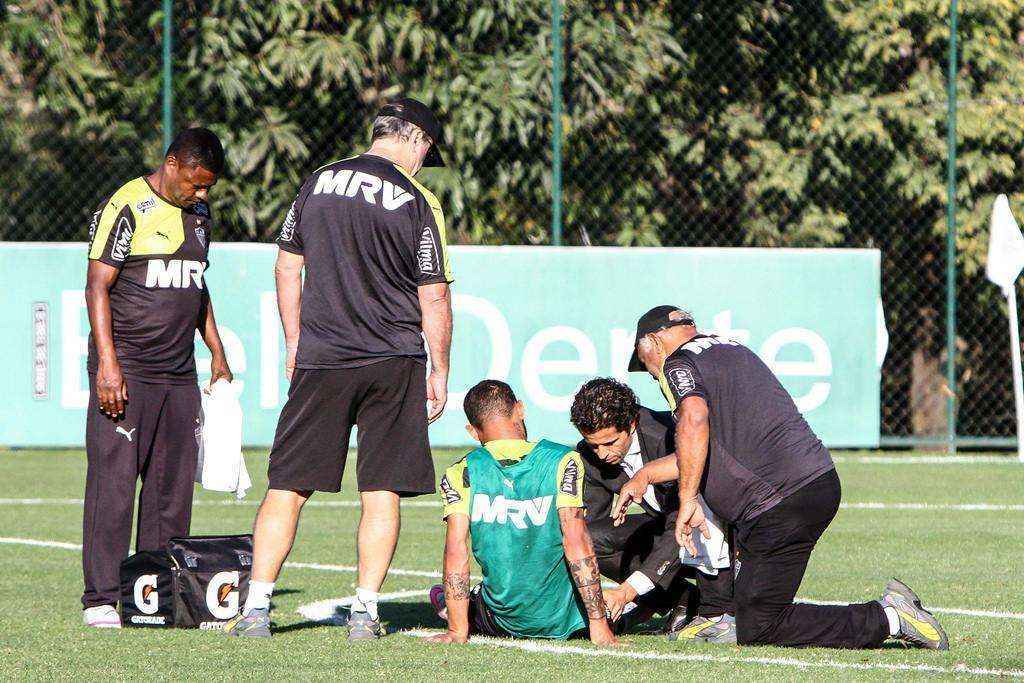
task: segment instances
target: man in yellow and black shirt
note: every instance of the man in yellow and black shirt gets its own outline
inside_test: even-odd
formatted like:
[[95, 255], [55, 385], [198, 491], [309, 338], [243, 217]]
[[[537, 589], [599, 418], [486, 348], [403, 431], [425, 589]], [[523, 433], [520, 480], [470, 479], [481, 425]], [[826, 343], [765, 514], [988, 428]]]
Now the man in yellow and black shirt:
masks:
[[217, 136], [207, 129], [194, 128], [177, 135], [157, 172], [126, 182], [99, 206], [91, 223], [86, 299], [91, 327], [88, 361], [90, 396], [86, 433], [88, 465], [83, 529], [84, 619], [89, 626], [118, 627], [119, 565], [128, 552], [137, 478], [141, 477], [136, 550], [158, 550], [172, 537], [188, 534], [198, 446], [200, 403], [194, 356], [194, 335], [198, 328], [211, 352], [211, 383], [221, 378], [231, 379], [205, 281], [212, 221], [206, 195], [223, 169], [224, 153]]

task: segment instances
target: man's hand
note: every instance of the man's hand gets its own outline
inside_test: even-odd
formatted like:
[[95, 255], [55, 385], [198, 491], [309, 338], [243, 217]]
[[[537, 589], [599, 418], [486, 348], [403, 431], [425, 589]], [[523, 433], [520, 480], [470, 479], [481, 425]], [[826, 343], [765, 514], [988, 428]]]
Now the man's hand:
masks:
[[124, 416], [124, 405], [128, 398], [126, 385], [117, 359], [110, 361], [100, 361], [96, 377], [96, 390], [100, 411], [112, 419], [117, 419]]
[[650, 484], [646, 474], [642, 469], [619, 490], [617, 507], [613, 512], [613, 525], [617, 527], [626, 521], [627, 511], [631, 504], [640, 502], [647, 490]]
[[634, 600], [637, 596], [636, 590], [632, 586], [627, 583], [623, 584], [615, 588], [603, 590], [604, 599], [611, 621], [616, 621], [622, 616], [625, 606]]
[[595, 645], [603, 647], [615, 647], [620, 645], [620, 643], [611, 630], [607, 622], [603, 620], [598, 622], [590, 620], [590, 640]]
[[432, 372], [427, 376], [426, 393], [429, 404], [428, 415], [428, 423], [434, 421], [442, 415], [447, 399], [447, 376], [439, 373]]
[[448, 632], [432, 636], [427, 639], [427, 642], [433, 643], [452, 644], [462, 644], [467, 643], [469, 639], [467, 635], [459, 634], [448, 631]]
[[211, 359], [211, 377], [209, 385], [211, 388], [219, 379], [225, 379], [229, 382], [233, 382], [233, 374], [230, 369], [228, 363], [224, 354], [218, 354]]
[[426, 381], [426, 394], [429, 402], [428, 415], [428, 422], [432, 422], [442, 415], [447, 399], [447, 389], [452, 331], [451, 291], [447, 282], [418, 286], [418, 297], [422, 319], [421, 327], [428, 351], [430, 372]]
[[291, 381], [295, 369], [297, 349], [297, 344], [295, 345], [288, 345], [286, 348], [285, 373], [287, 379]]
[[711, 538], [703, 508], [695, 496], [689, 500], [682, 503], [679, 512], [676, 525], [676, 539], [680, 546], [686, 549], [691, 557], [697, 557], [697, 550], [692, 537], [694, 530], [700, 530], [704, 538]]

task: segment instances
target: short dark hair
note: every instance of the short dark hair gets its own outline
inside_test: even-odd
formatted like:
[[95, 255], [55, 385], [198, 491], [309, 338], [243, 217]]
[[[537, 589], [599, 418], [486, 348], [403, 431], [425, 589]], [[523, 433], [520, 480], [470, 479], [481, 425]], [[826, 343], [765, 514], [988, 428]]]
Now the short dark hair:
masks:
[[211, 172], [218, 175], [224, 170], [224, 149], [217, 135], [206, 128], [197, 127], [183, 130], [176, 136], [167, 150], [165, 157], [173, 156], [182, 164], [192, 167], [201, 166]]
[[639, 414], [639, 404], [635, 393], [625, 384], [613, 378], [596, 378], [585, 383], [575, 395], [570, 412], [570, 419], [574, 426], [583, 434], [590, 434], [608, 427], [613, 427], [621, 431], [628, 431]]
[[464, 412], [471, 425], [477, 429], [481, 429], [485, 421], [494, 416], [509, 417], [518, 400], [510, 386], [501, 380], [486, 379], [478, 383], [467, 392], [463, 405]]

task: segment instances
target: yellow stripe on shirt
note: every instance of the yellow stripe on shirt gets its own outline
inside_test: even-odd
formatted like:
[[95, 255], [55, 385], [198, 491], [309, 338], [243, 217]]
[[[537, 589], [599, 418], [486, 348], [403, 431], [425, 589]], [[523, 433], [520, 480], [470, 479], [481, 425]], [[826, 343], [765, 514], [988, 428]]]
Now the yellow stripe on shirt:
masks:
[[427, 201], [433, 215], [440, 239], [440, 249], [444, 267], [444, 277], [447, 282], [453, 282], [451, 266], [447, 251], [447, 240], [444, 214], [440, 203], [435, 195], [398, 164], [394, 164], [395, 168], [400, 172], [417, 188]]

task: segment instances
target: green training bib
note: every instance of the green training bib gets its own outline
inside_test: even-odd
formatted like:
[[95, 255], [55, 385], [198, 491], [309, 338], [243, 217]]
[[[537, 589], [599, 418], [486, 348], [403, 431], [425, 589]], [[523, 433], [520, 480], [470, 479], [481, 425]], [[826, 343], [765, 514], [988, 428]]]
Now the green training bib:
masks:
[[559, 463], [572, 449], [543, 439], [518, 462], [501, 466], [486, 448], [479, 448], [467, 455], [467, 469], [471, 485], [470, 526], [473, 554], [483, 571], [482, 596], [498, 624], [512, 635], [525, 638], [564, 639], [587, 625], [564, 557], [563, 542], [556, 506]]

